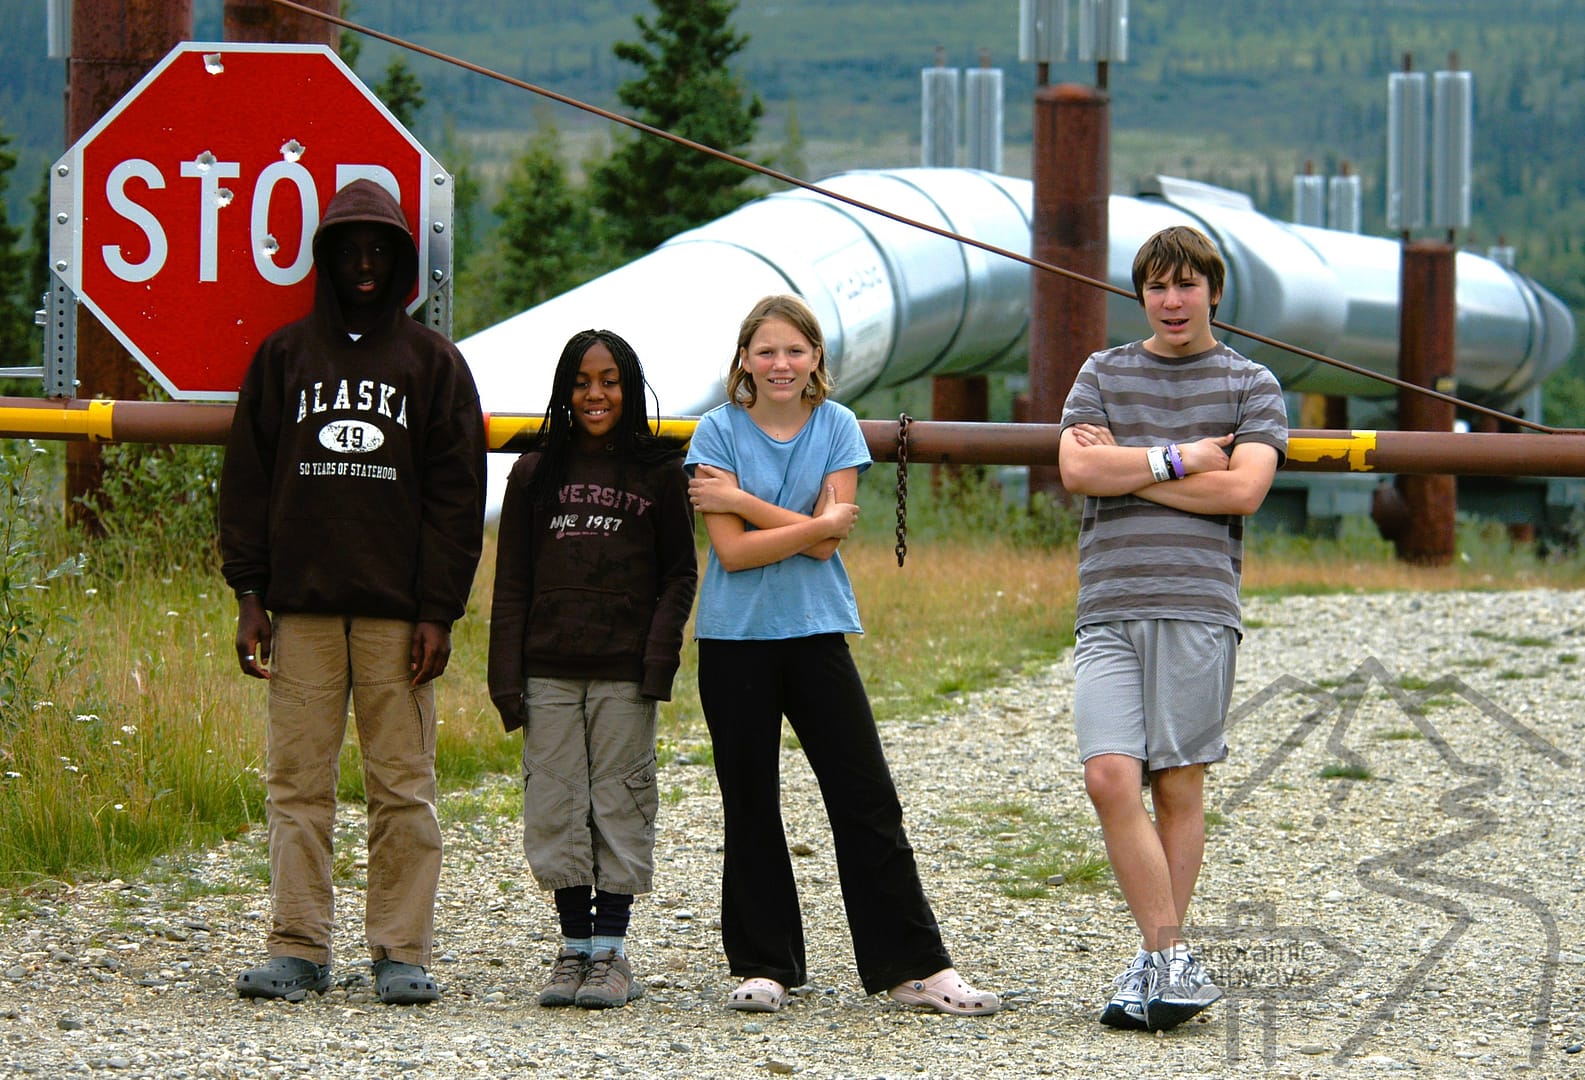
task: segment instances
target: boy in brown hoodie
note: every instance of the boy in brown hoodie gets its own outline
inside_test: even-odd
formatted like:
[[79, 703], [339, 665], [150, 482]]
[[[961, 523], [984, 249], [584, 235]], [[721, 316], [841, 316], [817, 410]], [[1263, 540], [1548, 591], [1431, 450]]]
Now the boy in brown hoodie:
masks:
[[261, 343], [240, 389], [222, 474], [219, 517], [224, 577], [238, 598], [237, 656], [243, 674], [269, 681], [266, 781], [273, 915], [266, 963], [240, 974], [235, 987], [243, 997], [299, 999], [331, 986], [332, 847], [338, 760], [351, 699], [358, 728], [368, 802], [367, 938], [380, 1000], [403, 1004], [435, 1000], [440, 992], [428, 973], [442, 844], [435, 805], [435, 720], [433, 683], [450, 659], [450, 624], [463, 613], [482, 544], [486, 439], [476, 389], [463, 357], [447, 339], [408, 317], [404, 306], [417, 280], [417, 249], [397, 200], [373, 181], [358, 180], [336, 193], [312, 241], [317, 278], [314, 309]]

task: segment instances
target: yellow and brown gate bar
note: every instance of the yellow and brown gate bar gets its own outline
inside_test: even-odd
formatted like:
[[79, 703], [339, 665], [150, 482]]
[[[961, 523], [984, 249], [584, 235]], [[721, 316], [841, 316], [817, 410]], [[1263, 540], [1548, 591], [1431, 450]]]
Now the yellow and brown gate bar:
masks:
[[[1585, 477], [1585, 431], [1546, 434], [1294, 429], [1291, 433], [1286, 471], [1484, 476]], [[233, 415], [232, 405], [158, 402], [0, 397], [0, 437], [102, 442], [153, 442], [218, 445], [224, 443]], [[1059, 427], [1051, 424], [910, 420], [906, 427], [908, 461], [919, 464], [1002, 465], [1056, 465]], [[533, 440], [542, 419], [540, 413], [486, 413], [489, 450], [520, 453]], [[895, 420], [860, 420], [872, 457], [879, 462], [897, 460], [900, 424]], [[660, 434], [683, 442], [691, 437], [697, 418], [659, 419]]]

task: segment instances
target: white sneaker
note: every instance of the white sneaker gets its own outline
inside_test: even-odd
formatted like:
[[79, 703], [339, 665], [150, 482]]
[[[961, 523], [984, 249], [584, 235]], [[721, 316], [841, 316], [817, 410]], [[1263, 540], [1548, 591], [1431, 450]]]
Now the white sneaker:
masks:
[[1145, 999], [1153, 964], [1150, 954], [1141, 949], [1127, 968], [1113, 980], [1115, 991], [1098, 1017], [1099, 1023], [1111, 1027], [1126, 1030], [1146, 1030]]
[[1203, 964], [1186, 951], [1170, 957], [1164, 963], [1159, 959], [1151, 965], [1149, 984], [1145, 999], [1144, 1011], [1146, 1023], [1150, 1030], [1163, 1030], [1175, 1027], [1223, 997], [1223, 991], [1215, 985]]

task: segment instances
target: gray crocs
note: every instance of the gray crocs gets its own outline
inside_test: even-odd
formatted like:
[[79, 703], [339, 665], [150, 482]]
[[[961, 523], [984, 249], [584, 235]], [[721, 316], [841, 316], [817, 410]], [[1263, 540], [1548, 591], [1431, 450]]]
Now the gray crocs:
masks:
[[440, 992], [436, 983], [421, 966], [384, 958], [374, 963], [373, 968], [376, 989], [381, 1002], [388, 1004], [421, 1004], [438, 1000]]
[[330, 967], [294, 956], [274, 956], [262, 965], [243, 972], [236, 980], [235, 987], [240, 997], [247, 998], [278, 999], [296, 1003], [304, 1000], [310, 992], [323, 993], [330, 988], [331, 980]]

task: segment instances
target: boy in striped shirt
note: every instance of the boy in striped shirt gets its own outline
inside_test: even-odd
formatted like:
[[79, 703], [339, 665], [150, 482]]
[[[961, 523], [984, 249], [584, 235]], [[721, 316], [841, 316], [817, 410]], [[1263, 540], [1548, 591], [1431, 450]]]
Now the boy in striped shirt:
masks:
[[[1158, 1030], [1176, 1026], [1222, 996], [1184, 938], [1183, 927], [1204, 852], [1203, 784], [1206, 767], [1228, 755], [1223, 733], [1242, 628], [1239, 596], [1244, 518], [1259, 508], [1286, 453], [1287, 419], [1281, 389], [1271, 372], [1215, 339], [1211, 324], [1225, 281], [1225, 265], [1209, 238], [1189, 226], [1172, 226], [1150, 237], [1136, 254], [1132, 276], [1151, 331], [1150, 338], [1093, 354], [1079, 371], [1063, 412], [1059, 467], [1067, 491], [1084, 496], [1080, 536], [1074, 714], [1087, 791], [1097, 812], [1111, 865], [1143, 940], [1099, 1019], [1111, 1027]], [[1150, 789], [1154, 821], [1141, 798], [1142, 783]]]

